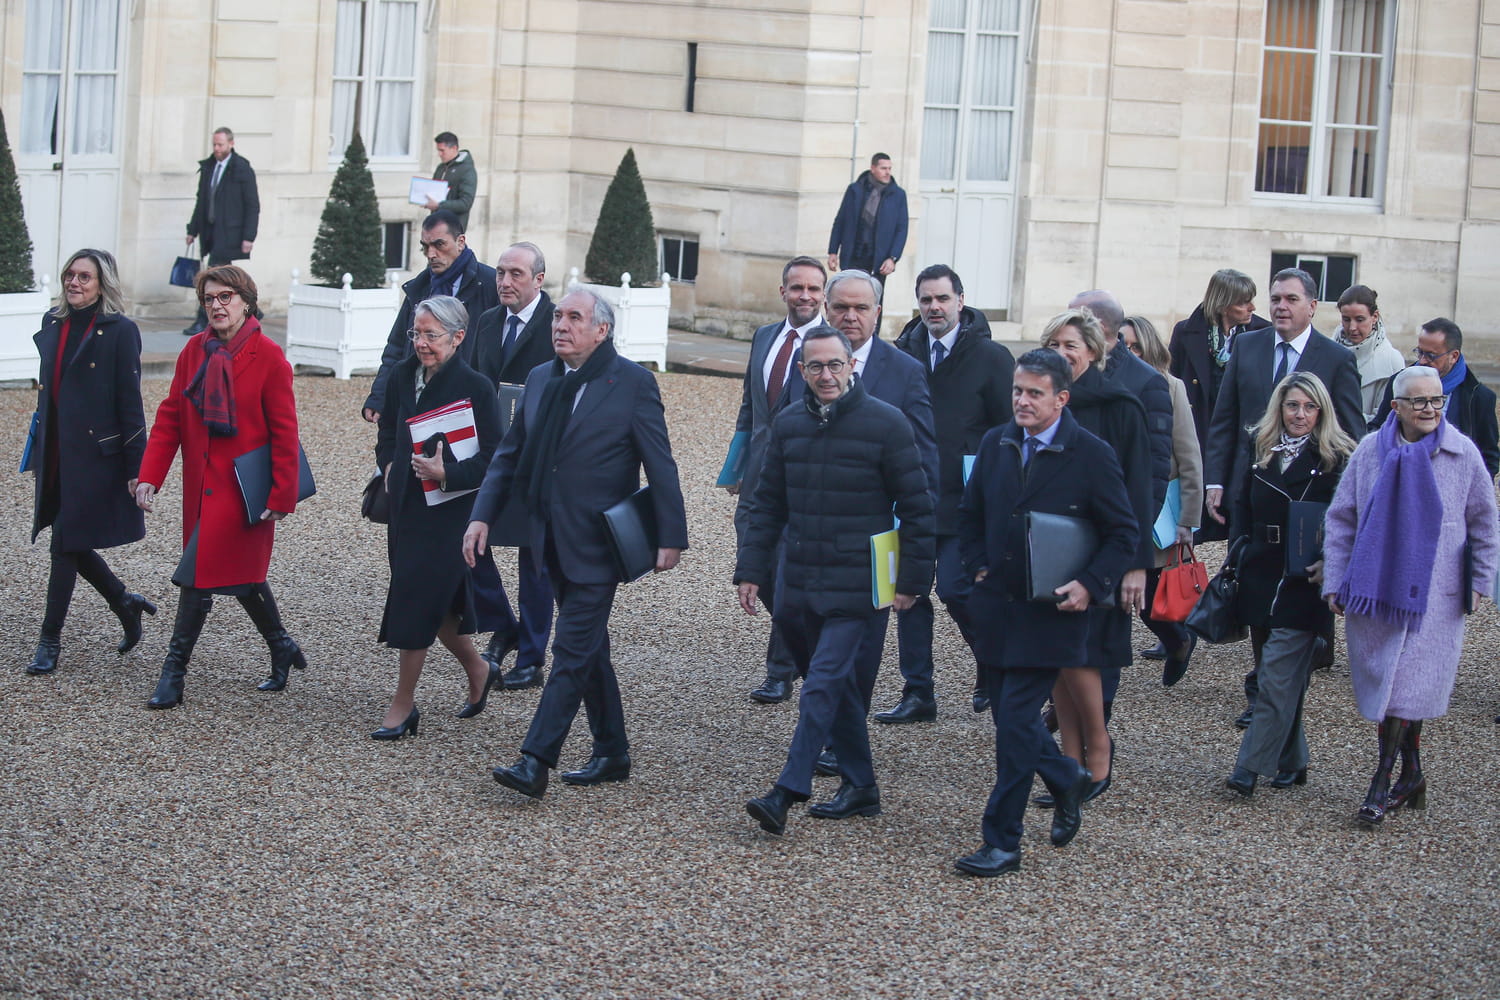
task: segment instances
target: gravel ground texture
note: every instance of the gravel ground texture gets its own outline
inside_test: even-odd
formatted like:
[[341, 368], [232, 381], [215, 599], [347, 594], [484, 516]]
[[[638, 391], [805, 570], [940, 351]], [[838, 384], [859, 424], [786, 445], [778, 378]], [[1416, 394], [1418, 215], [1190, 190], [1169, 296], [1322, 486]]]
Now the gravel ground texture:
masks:
[[[80, 580], [55, 676], [25, 676], [44, 602], [47, 536], [30, 545], [31, 476], [0, 479], [6, 594], [0, 617], [11, 664], [0, 680], [0, 740], [7, 761], [0, 852], [0, 998], [472, 997], [1492, 997], [1500, 995], [1500, 907], [1497, 616], [1490, 604], [1473, 616], [1450, 714], [1424, 732], [1431, 806], [1366, 831], [1352, 821], [1375, 761], [1374, 728], [1356, 715], [1345, 662], [1314, 676], [1306, 707], [1312, 764], [1308, 786], [1238, 800], [1222, 786], [1236, 753], [1247, 644], [1200, 649], [1185, 680], [1166, 691], [1152, 662], [1128, 669], [1116, 708], [1117, 777], [1068, 849], [1050, 847], [1045, 812], [1029, 815], [1021, 874], [988, 881], [955, 876], [950, 863], [980, 845], [979, 818], [993, 778], [992, 725], [967, 707], [973, 667], [950, 620], [938, 613], [938, 722], [871, 729], [885, 813], [836, 823], [793, 812], [785, 838], [763, 834], [742, 807], [776, 778], [796, 718], [796, 704], [753, 705], [745, 693], [760, 680], [767, 621], [738, 611], [730, 582], [735, 548], [730, 499], [713, 485], [732, 426], [740, 387], [732, 380], [669, 374], [660, 378], [688, 507], [692, 543], [679, 569], [620, 589], [611, 628], [636, 767], [629, 782], [583, 790], [557, 783], [536, 803], [494, 784], [489, 768], [514, 759], [539, 692], [496, 693], [482, 716], [462, 722], [463, 674], [447, 652], [434, 651], [420, 687], [421, 737], [384, 745], [370, 741], [394, 687], [396, 654], [375, 644], [387, 577], [383, 528], [358, 519], [359, 495], [371, 469], [374, 430], [356, 417], [367, 380], [296, 379], [303, 437], [320, 490], [281, 526], [269, 582], [310, 662], [279, 695], [256, 692], [268, 655], [238, 603], [221, 597], [194, 656], [181, 709], [144, 712], [169, 638], [176, 597], [168, 578], [179, 554], [180, 478], [174, 469], [142, 543], [105, 553], [120, 577], [161, 606], [137, 651], [117, 658], [118, 627], [97, 595]], [[0, 423], [24, 429], [35, 394], [0, 391]], [[877, 710], [899, 697], [893, 628], [876, 696]], [[581, 714], [563, 759], [575, 767], [589, 752]], [[147, 380], [148, 414], [168, 385]]]

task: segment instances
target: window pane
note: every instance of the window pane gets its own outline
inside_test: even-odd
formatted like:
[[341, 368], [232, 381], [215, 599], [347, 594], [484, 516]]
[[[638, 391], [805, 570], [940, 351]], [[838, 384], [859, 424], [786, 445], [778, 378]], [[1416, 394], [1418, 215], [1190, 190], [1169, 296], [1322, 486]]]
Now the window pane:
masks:
[[63, 5], [52, 0], [28, 0], [26, 12], [24, 66], [27, 71], [42, 70], [51, 72], [26, 72], [23, 76], [21, 122], [18, 148], [22, 153], [57, 154], [56, 136], [63, 44]]
[[374, 88], [375, 106], [371, 128], [370, 155], [385, 157], [401, 157], [409, 155], [411, 144], [411, 127], [413, 83], [377, 83]]
[[1257, 171], [1256, 191], [1295, 194], [1307, 194], [1307, 175], [1311, 129], [1304, 126], [1266, 125], [1261, 126], [1261, 141], [1260, 160]]
[[64, 5], [53, 0], [28, 0], [26, 12], [24, 66], [26, 70], [60, 70], [62, 63]]
[[1327, 195], [1335, 197], [1369, 198], [1374, 196], [1375, 151], [1378, 133], [1364, 130], [1330, 129], [1328, 135], [1328, 158]]
[[357, 101], [361, 85], [356, 81], [341, 81], [334, 83], [332, 97], [332, 139], [333, 145], [329, 152], [331, 158], [341, 158], [351, 141], [357, 114]]
[[958, 105], [961, 95], [963, 49], [964, 35], [946, 32], [930, 32], [928, 39], [926, 102], [930, 104]]
[[115, 78], [113, 74], [75, 76], [73, 84], [73, 107], [70, 121], [71, 151], [78, 154], [97, 154], [113, 152]]
[[1318, 12], [1318, 0], [1272, 0], [1267, 4], [1266, 21], [1266, 45], [1312, 50], [1316, 47]]
[[971, 180], [1004, 181], [1009, 179], [1012, 113], [1006, 111], [972, 111], [969, 118], [970, 134], [966, 179]]
[[1372, 58], [1346, 56], [1330, 59], [1329, 106], [1327, 110], [1327, 121], [1333, 124], [1352, 125], [1376, 125], [1379, 112], [1379, 60]]
[[75, 27], [74, 52], [75, 70], [115, 70], [116, 64], [118, 0], [76, 0], [73, 23]]
[[1315, 56], [1311, 53], [1269, 52], [1265, 53], [1261, 108], [1261, 118], [1308, 122], [1312, 120], [1315, 67]]
[[1020, 7], [1019, 0], [977, 0], [975, 14], [975, 27], [981, 30], [993, 30], [1014, 32], [1019, 31], [1019, 21]]
[[1331, 48], [1338, 51], [1379, 54], [1383, 52], [1384, 40], [1385, 0], [1342, 0], [1335, 3], [1332, 15]]
[[966, 24], [966, 14], [967, 0], [932, 0], [929, 28], [948, 28], [963, 29]]
[[334, 76], [353, 76], [360, 74], [363, 39], [363, 19], [365, 4], [359, 0], [339, 0], [336, 13], [334, 68]]
[[1010, 107], [1014, 105], [1014, 88], [1017, 39], [1011, 36], [995, 35], [977, 35], [974, 40], [974, 77], [971, 101], [974, 105]]
[[698, 257], [699, 245], [697, 241], [687, 240], [682, 243], [682, 259], [680, 280], [687, 281], [695, 281], [698, 275]]
[[922, 143], [922, 177], [927, 180], [950, 182], [956, 178], [956, 145], [959, 114], [958, 110], [927, 108], [924, 117], [924, 131]]
[[400, 0], [384, 0], [379, 6], [379, 24], [376, 35], [376, 49], [374, 55], [374, 70], [378, 78], [400, 77], [409, 79], [415, 75], [415, 47], [417, 36], [417, 3]]

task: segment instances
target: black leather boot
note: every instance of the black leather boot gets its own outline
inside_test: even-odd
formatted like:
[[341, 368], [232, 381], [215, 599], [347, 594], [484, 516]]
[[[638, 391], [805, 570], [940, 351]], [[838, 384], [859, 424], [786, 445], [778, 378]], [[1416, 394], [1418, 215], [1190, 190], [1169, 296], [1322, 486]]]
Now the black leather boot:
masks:
[[56, 669], [60, 653], [60, 629], [56, 630], [43, 627], [33, 658], [26, 668], [26, 673], [36, 675], [49, 674]]
[[1387, 799], [1387, 812], [1396, 811], [1404, 806], [1413, 809], [1426, 809], [1426, 783], [1420, 760], [1420, 737], [1423, 720], [1411, 720], [1408, 725], [1405, 737], [1400, 748], [1401, 768], [1400, 777], [1390, 789]]
[[263, 582], [254, 585], [251, 594], [237, 598], [265, 640], [270, 651], [272, 660], [270, 677], [258, 685], [258, 690], [269, 692], [283, 690], [286, 685], [290, 666], [306, 668], [306, 660], [299, 646], [289, 635], [283, 626], [273, 594], [267, 584]]
[[1391, 772], [1394, 766], [1398, 751], [1404, 741], [1410, 722], [1388, 715], [1377, 729], [1379, 740], [1380, 754], [1378, 766], [1365, 800], [1356, 815], [1357, 821], [1368, 826], [1380, 825], [1388, 809], [1388, 797]]
[[136, 646], [142, 637], [142, 613], [155, 615], [157, 607], [142, 595], [124, 591], [118, 599], [110, 602], [109, 607], [121, 623], [124, 634], [117, 646], [117, 652], [123, 656]]
[[195, 645], [211, 608], [213, 599], [210, 593], [191, 588], [184, 588], [179, 595], [178, 610], [173, 633], [157, 686], [146, 707], [153, 710], [174, 708], [182, 702], [185, 673]]

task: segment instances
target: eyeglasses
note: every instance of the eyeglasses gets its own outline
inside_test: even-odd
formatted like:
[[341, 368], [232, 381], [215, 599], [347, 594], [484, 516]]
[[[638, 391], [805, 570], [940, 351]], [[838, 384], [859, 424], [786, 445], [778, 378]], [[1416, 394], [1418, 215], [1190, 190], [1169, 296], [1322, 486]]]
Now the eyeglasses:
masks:
[[1412, 354], [1418, 361], [1434, 362], [1446, 355], [1454, 352], [1450, 350], [1446, 350], [1434, 353], [1423, 350], [1420, 348], [1414, 348]]
[[1432, 410], [1441, 412], [1444, 408], [1449, 397], [1445, 395], [1429, 397], [1393, 397], [1398, 401], [1403, 402], [1412, 409], [1418, 411]]
[[202, 301], [205, 307], [215, 302], [221, 305], [227, 306], [237, 294], [234, 290], [226, 290], [218, 293], [207, 293], [203, 295]]
[[414, 343], [419, 342], [429, 344], [435, 344], [445, 337], [449, 337], [453, 335], [447, 331], [441, 331], [432, 333], [410, 329], [406, 335], [408, 339]]
[[1290, 413], [1317, 413], [1321, 408], [1319, 404], [1310, 401], [1304, 402], [1290, 400], [1286, 400], [1281, 404], [1283, 411]]
[[82, 285], [86, 285], [95, 280], [95, 276], [90, 272], [69, 271], [62, 274], [62, 280], [64, 284], [75, 283]]
[[836, 375], [842, 372], [845, 368], [850, 366], [851, 362], [843, 360], [834, 360], [826, 363], [818, 362], [802, 362], [801, 367], [804, 372], [816, 377], [822, 374], [825, 370], [831, 374]]

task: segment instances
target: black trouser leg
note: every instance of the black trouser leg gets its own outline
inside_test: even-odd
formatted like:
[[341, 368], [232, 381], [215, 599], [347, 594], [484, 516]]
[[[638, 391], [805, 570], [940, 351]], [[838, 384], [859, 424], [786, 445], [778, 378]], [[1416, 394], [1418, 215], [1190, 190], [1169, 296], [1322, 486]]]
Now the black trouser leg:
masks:
[[182, 701], [185, 673], [197, 640], [212, 606], [213, 598], [210, 593], [192, 588], [182, 588], [179, 593], [178, 609], [173, 632], [157, 686], [146, 706], [151, 709], [168, 709], [177, 706]]
[[43, 635], [55, 638], [60, 635], [72, 598], [79, 569], [77, 553], [65, 552], [53, 552], [51, 556], [51, 563], [44, 616], [41, 629]]
[[278, 691], [286, 686], [290, 666], [306, 667], [306, 661], [298, 645], [289, 635], [283, 625], [275, 599], [267, 583], [262, 582], [254, 585], [251, 593], [237, 598], [267, 643], [272, 660], [270, 677], [257, 686], [261, 691]]

